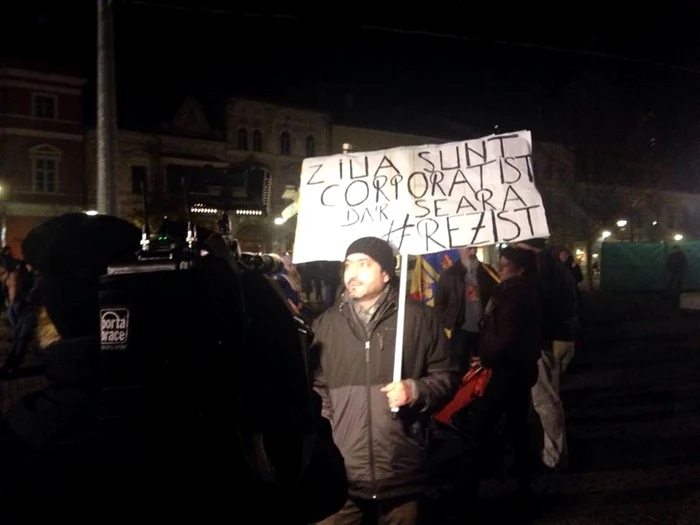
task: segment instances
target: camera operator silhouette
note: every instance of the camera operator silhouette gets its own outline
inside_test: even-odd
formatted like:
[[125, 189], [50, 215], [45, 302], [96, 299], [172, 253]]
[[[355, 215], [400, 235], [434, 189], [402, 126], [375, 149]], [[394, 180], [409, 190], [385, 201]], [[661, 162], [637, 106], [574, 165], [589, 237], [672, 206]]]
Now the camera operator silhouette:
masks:
[[[299, 351], [299, 334], [284, 317], [256, 318], [255, 306], [251, 306], [250, 347], [230, 349], [240, 365], [259, 365], [256, 369], [211, 371], [211, 376], [196, 377], [202, 371], [192, 362], [192, 375], [177, 375], [189, 369], [187, 361], [176, 365], [174, 379], [154, 384], [171, 386], [172, 390], [129, 400], [128, 395], [116, 395], [104, 385], [110, 363], [100, 343], [101, 280], [112, 263], [133, 260], [142, 234], [133, 225], [115, 217], [68, 214], [42, 224], [27, 235], [22, 247], [25, 259], [38, 273], [35, 332], [45, 364], [48, 386], [19, 400], [0, 421], [0, 494], [3, 498], [3, 524], [37, 523], [48, 518], [78, 523], [125, 522], [149, 517], [205, 520], [226, 515], [248, 515], [256, 523], [308, 523], [322, 519], [341, 508], [348, 494], [343, 459], [333, 443], [329, 424], [320, 415], [320, 399], [312, 397], [303, 353]], [[299, 449], [304, 438], [293, 422], [283, 421], [282, 440], [261, 431], [259, 447], [248, 449], [244, 418], [254, 412], [268, 429], [282, 426], [274, 420], [285, 410], [291, 413], [313, 413], [312, 448], [301, 461]], [[276, 362], [262, 351], [268, 370], [256, 360], [255, 333], [262, 326], [279, 335], [289, 348], [278, 348], [284, 364], [298, 354], [298, 366], [290, 371], [275, 371]], [[254, 394], [240, 395], [236, 378], [246, 377], [251, 392], [265, 389], [268, 373], [281, 380], [276, 385], [280, 408], [276, 412], [256, 403]], [[254, 288], [273, 305], [276, 291], [242, 272], [239, 285], [246, 295]], [[309, 390], [307, 406], [285, 406], [285, 389]], [[202, 326], [151, 326], [145, 328], [151, 333], [172, 332], [163, 342]], [[189, 298], [172, 289], [170, 297], [155, 298], [184, 310]], [[180, 348], [147, 348], [157, 354], [168, 353], [165, 363], [177, 362]], [[256, 470], [263, 463], [270, 468], [264, 476]], [[201, 347], [196, 352], [216, 354], [217, 350]], [[263, 457], [250, 458], [251, 450]], [[156, 369], [148, 373], [168, 375]], [[184, 351], [189, 358], [197, 353]], [[110, 417], [117, 412], [126, 417]]]

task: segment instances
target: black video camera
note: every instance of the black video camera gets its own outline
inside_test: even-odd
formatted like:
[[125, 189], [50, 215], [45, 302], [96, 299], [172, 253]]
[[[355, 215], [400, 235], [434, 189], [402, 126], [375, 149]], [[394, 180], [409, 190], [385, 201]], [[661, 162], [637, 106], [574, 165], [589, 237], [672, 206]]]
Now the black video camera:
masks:
[[[144, 237], [143, 248], [131, 263], [110, 267], [100, 283], [100, 330], [104, 369], [104, 397], [114, 409], [110, 416], [114, 418], [132, 417], [136, 408], [146, 420], [158, 415], [163, 421], [177, 421], [182, 426], [172, 430], [180, 433], [192, 426], [198, 434], [205, 428], [213, 435], [226, 436], [230, 443], [240, 441], [247, 464], [257, 478], [275, 482], [293, 482], [303, 474], [315, 430], [306, 355], [312, 332], [291, 310], [287, 302], [269, 278], [252, 266], [220, 235], [196, 229], [192, 224], [168, 222], [153, 236]], [[290, 452], [276, 455], [270, 451], [281, 449]]]

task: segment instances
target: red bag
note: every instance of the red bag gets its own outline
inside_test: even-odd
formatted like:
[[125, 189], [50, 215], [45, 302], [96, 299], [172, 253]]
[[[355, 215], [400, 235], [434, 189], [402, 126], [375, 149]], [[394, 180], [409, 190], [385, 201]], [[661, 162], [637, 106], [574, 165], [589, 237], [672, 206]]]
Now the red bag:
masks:
[[451, 401], [439, 412], [433, 417], [437, 421], [449, 425], [455, 413], [468, 406], [477, 398], [482, 396], [491, 377], [492, 370], [479, 365], [470, 369], [463, 378], [461, 386]]

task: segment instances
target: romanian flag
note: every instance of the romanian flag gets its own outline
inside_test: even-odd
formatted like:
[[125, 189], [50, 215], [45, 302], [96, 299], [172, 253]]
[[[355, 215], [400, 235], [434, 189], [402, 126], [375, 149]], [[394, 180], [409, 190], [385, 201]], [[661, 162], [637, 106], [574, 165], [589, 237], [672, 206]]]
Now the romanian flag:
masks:
[[418, 256], [411, 280], [410, 298], [420, 301], [433, 308], [440, 274], [459, 260], [459, 254], [456, 249]]

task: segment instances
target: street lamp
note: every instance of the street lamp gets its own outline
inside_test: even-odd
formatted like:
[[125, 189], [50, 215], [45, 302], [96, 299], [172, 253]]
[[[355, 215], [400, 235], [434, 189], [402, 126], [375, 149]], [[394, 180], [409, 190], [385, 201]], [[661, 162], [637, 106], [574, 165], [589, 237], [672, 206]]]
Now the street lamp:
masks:
[[681, 241], [683, 239], [683, 235], [681, 234], [675, 234], [674, 236], [674, 240], [677, 241]]
[[606, 239], [612, 235], [610, 231], [603, 231], [602, 234], [602, 239]]
[[616, 223], [619, 228], [623, 228], [627, 225], [628, 221], [623, 219], [621, 219], [616, 222], [618, 223]]

